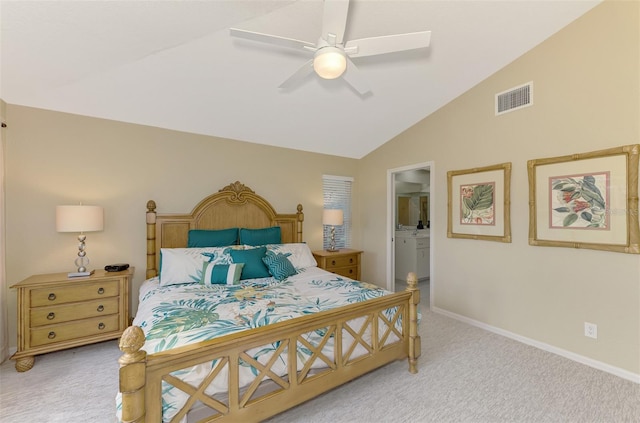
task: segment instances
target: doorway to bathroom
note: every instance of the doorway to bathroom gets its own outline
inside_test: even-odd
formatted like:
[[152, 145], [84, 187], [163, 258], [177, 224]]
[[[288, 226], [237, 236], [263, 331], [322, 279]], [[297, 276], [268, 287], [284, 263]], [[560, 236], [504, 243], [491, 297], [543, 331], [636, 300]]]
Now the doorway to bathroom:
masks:
[[429, 302], [433, 270], [433, 244], [431, 232], [435, 224], [433, 212], [433, 206], [435, 198], [434, 185], [434, 162], [425, 162], [387, 170], [387, 214], [388, 218], [387, 267], [387, 289], [393, 291], [402, 290], [406, 285], [406, 276], [409, 271], [416, 272], [424, 301]]

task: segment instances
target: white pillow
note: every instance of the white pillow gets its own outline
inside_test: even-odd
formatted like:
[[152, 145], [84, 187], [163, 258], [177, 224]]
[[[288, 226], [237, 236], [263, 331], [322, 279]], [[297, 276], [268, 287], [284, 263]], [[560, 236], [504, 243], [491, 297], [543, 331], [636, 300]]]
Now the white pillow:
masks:
[[306, 243], [287, 243], [283, 244], [271, 244], [266, 246], [268, 250], [275, 253], [288, 254], [287, 258], [295, 268], [298, 271], [310, 267], [316, 267], [317, 263], [309, 247]]
[[182, 284], [200, 282], [202, 279], [203, 266], [205, 262], [210, 262], [214, 264], [228, 264], [232, 263], [231, 256], [229, 252], [233, 247], [208, 247], [204, 248], [162, 248], [160, 262], [160, 285], [164, 286], [169, 285]]

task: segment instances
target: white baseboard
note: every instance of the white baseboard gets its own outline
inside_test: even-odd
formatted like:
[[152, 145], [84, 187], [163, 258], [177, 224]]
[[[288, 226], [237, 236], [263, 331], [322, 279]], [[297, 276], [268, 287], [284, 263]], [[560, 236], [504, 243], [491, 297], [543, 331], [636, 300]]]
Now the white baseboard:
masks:
[[471, 325], [506, 337], [517, 341], [558, 355], [588, 366], [614, 375], [638, 384], [640, 384], [640, 375], [578, 354], [538, 341], [523, 336], [515, 333], [498, 328], [462, 315], [432, 306], [431, 311], [444, 315]]

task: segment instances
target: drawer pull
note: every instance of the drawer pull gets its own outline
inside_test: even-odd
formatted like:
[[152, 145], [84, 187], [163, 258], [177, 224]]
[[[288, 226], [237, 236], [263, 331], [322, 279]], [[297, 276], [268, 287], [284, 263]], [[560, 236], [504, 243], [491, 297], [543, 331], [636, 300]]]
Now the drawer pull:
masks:
[[352, 274], [353, 273], [353, 269], [349, 269], [349, 273]]
[[351, 265], [353, 262], [353, 258], [350, 258], [349, 261]]
[[53, 301], [56, 299], [56, 295], [54, 293], [50, 293], [48, 296], [48, 300]]
[[48, 321], [49, 320], [53, 320], [55, 318], [55, 314], [54, 312], [50, 312], [47, 316]]
[[99, 305], [97, 308], [97, 311], [100, 312], [104, 311], [104, 307], [103, 305]]
[[99, 322], [98, 329], [103, 330], [105, 328], [105, 324], [101, 322], [100, 324]]
[[55, 332], [53, 331], [52, 331], [48, 333], [48, 338], [50, 339], [54, 339], [56, 336]]
[[335, 266], [336, 265], [336, 261], [334, 259], [333, 261], [332, 259], [331, 264]]
[[100, 287], [99, 289], [98, 287], [97, 293], [100, 294], [104, 294], [105, 291], [104, 288]]

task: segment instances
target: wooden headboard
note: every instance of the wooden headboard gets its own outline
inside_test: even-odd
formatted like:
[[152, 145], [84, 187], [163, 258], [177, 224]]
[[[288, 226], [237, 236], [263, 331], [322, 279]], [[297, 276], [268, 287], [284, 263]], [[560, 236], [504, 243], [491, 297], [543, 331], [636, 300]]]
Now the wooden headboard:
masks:
[[187, 247], [188, 231], [192, 229], [221, 229], [237, 227], [242, 228], [262, 228], [276, 226], [281, 227], [282, 243], [302, 242], [303, 225], [304, 217], [302, 204], [298, 204], [296, 213], [290, 214], [278, 214], [268, 201], [240, 182], [236, 181], [200, 201], [190, 214], [156, 214], [156, 203], [152, 200], [148, 201], [146, 214], [147, 236], [147, 264], [146, 277], [151, 278], [158, 274], [160, 254], [160, 248], [180, 248]]

